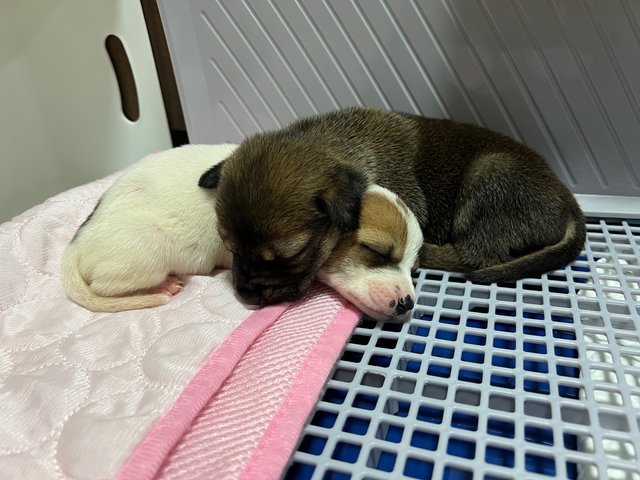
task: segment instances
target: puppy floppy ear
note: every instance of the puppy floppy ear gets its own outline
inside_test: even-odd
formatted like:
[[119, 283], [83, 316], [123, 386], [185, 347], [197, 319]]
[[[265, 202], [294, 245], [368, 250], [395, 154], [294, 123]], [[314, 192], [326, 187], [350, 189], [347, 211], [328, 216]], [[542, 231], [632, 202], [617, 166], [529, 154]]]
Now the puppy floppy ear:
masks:
[[344, 233], [349, 233], [354, 231], [358, 228], [362, 199], [367, 187], [367, 179], [363, 174], [348, 166], [344, 165], [339, 165], [331, 176], [330, 186], [316, 197], [316, 202], [320, 211], [326, 214], [337, 227]]
[[199, 187], [210, 189], [217, 188], [219, 182], [222, 169], [224, 165], [225, 161], [223, 161], [215, 165], [205, 172], [201, 176], [198, 183]]

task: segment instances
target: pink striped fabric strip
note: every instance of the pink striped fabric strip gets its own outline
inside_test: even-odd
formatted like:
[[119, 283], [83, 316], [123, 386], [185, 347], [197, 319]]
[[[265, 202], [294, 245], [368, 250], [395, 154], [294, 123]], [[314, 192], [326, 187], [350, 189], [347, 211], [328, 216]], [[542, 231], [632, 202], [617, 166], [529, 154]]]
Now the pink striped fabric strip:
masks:
[[359, 317], [357, 311], [326, 286], [316, 286], [304, 301], [293, 305], [261, 335], [243, 357], [220, 390], [201, 411], [189, 430], [171, 452], [157, 478], [164, 480], [192, 480], [204, 478], [229, 479], [265, 479], [278, 478], [295, 446], [299, 435], [335, 362]]
[[148, 434], [125, 463], [116, 478], [120, 480], [150, 480], [155, 476], [170, 452], [191, 426], [193, 421], [233, 371], [244, 354], [261, 334], [286, 311], [289, 305], [279, 305], [261, 309], [252, 314], [237, 328], [229, 336], [224, 342], [210, 354], [205, 363], [185, 388], [169, 411], [155, 423]]
[[304, 363], [285, 399], [273, 419], [241, 476], [241, 480], [268, 479], [280, 478], [287, 462], [295, 447], [299, 436], [318, 399], [319, 394], [336, 360], [359, 319], [359, 313], [351, 307], [344, 307], [339, 311], [334, 320]]

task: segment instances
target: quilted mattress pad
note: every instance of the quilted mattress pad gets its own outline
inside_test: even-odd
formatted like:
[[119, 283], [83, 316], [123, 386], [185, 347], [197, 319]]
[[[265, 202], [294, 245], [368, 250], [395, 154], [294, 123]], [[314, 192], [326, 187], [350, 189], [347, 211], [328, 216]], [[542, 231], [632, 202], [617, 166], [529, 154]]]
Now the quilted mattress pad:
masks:
[[[77, 479], [137, 478], [198, 478], [207, 471], [216, 478], [276, 478], [281, 472], [332, 365], [359, 315], [326, 287], [316, 286], [305, 300], [293, 305], [280, 305], [251, 312], [233, 296], [229, 270], [189, 278], [183, 291], [162, 307], [116, 313], [93, 313], [66, 300], [59, 276], [62, 251], [116, 175], [64, 192], [0, 226], [0, 479], [72, 478]], [[264, 410], [256, 400], [264, 398], [270, 407]], [[190, 465], [188, 476], [179, 465]], [[265, 435], [278, 440], [265, 442]], [[313, 375], [305, 375], [306, 369], [313, 369]], [[216, 456], [202, 454], [210, 449]]]

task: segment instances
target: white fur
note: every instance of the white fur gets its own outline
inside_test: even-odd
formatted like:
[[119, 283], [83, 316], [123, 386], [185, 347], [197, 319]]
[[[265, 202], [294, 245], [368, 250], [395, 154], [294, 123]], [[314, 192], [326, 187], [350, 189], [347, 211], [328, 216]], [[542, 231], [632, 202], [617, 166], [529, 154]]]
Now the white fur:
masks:
[[225, 159], [237, 146], [230, 144], [216, 145], [188, 145], [148, 156], [123, 173], [105, 193], [92, 217], [79, 231], [64, 253], [62, 264], [62, 274], [66, 294], [73, 301], [93, 311], [116, 311], [165, 305], [183, 284], [172, 275], [209, 274], [217, 267], [231, 268], [231, 255], [224, 247], [218, 233], [215, 206], [216, 190], [201, 189], [198, 185], [199, 177], [213, 165]]
[[401, 213], [407, 224], [407, 241], [404, 251], [404, 256], [399, 264], [392, 266], [387, 266], [372, 268], [359, 264], [348, 264], [340, 265], [331, 273], [321, 270], [319, 276], [320, 280], [335, 289], [362, 311], [375, 319], [401, 319], [409, 315], [410, 311], [399, 315], [395, 313], [395, 307], [390, 306], [392, 302], [397, 302], [407, 296], [411, 297], [411, 302], [415, 304], [415, 290], [410, 273], [417, 261], [419, 251], [423, 241], [423, 236], [417, 219], [408, 208], [402, 208], [398, 205], [400, 201], [395, 193], [377, 185], [371, 185], [367, 191], [381, 194]]

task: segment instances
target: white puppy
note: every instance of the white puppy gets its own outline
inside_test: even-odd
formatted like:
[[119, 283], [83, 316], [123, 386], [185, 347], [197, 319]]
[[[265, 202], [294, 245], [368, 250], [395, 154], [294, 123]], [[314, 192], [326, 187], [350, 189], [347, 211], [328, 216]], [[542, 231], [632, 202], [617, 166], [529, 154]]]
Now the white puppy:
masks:
[[74, 302], [90, 310], [111, 312], [157, 306], [168, 303], [172, 295], [180, 291], [184, 285], [178, 275], [195, 274], [210, 274], [216, 267], [231, 268], [231, 255], [224, 247], [218, 233], [215, 209], [216, 191], [199, 188], [197, 184], [200, 175], [212, 165], [225, 159], [237, 146], [232, 144], [216, 145], [189, 145], [150, 155], [122, 174], [104, 194], [93, 212], [80, 228], [64, 253], [62, 264], [62, 275], [66, 295]]
[[[94, 211], [78, 230], [63, 256], [62, 273], [65, 292], [72, 301], [90, 310], [111, 312], [157, 306], [167, 303], [184, 287], [180, 275], [211, 273], [216, 267], [230, 268], [232, 255], [225, 249], [218, 233], [215, 209], [216, 190], [204, 189], [197, 186], [201, 173], [224, 159], [236, 148], [235, 144], [217, 145], [189, 145], [148, 156], [120, 176], [101, 198]], [[359, 230], [343, 239], [319, 274], [320, 280], [332, 287], [365, 313], [377, 319], [404, 318], [413, 307], [415, 295], [410, 272], [417, 264], [422, 237], [417, 220], [396, 194], [374, 184], [367, 191], [363, 199]]]

